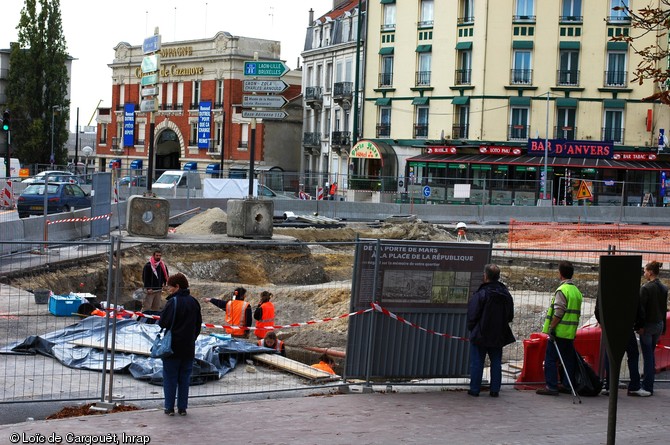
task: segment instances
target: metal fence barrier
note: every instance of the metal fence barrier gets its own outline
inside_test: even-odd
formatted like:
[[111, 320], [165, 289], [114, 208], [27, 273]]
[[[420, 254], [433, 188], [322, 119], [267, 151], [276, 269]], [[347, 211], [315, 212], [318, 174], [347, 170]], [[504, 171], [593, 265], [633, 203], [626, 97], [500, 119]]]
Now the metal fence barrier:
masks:
[[[223, 333], [224, 312], [203, 299], [224, 298], [240, 285], [248, 289], [247, 299], [255, 308], [262, 290], [271, 291], [276, 309], [277, 334], [286, 344], [288, 358], [298, 364], [312, 365], [324, 351], [335, 357], [335, 369], [342, 379], [311, 379], [254, 359], [253, 355], [242, 353], [232, 356], [236, 364], [230, 372], [192, 387], [191, 396], [197, 398], [327, 390], [357, 383], [368, 385], [463, 386], [469, 383], [468, 375], [453, 378], [409, 379], [391, 382], [382, 378], [364, 382], [350, 380], [344, 375], [348, 324], [350, 318], [361, 316], [350, 311], [355, 246], [357, 242], [299, 242], [288, 238], [277, 241], [230, 240], [219, 242], [209, 236], [185, 238], [150, 241], [118, 237], [105, 241], [38, 243], [18, 242], [3, 255], [0, 264], [0, 403], [81, 400], [162, 400], [162, 388], [145, 379], [134, 378], [130, 366], [105, 373], [65, 366], [49, 355], [10, 351], [15, 345], [28, 339], [38, 346], [47, 346], [56, 341], [46, 335], [82, 323], [83, 318], [68, 310], [56, 316], [44, 300], [45, 291], [58, 295], [76, 294], [95, 303], [116, 304], [131, 312], [139, 310], [138, 301], [133, 298], [134, 291], [142, 287], [141, 272], [154, 247], [159, 245], [170, 273], [182, 272], [189, 278], [191, 292], [201, 303], [204, 321], [213, 327], [203, 328], [203, 335]], [[588, 255], [575, 251], [512, 249], [505, 244], [493, 245], [492, 259], [501, 266], [503, 282], [507, 284], [515, 300], [515, 316], [512, 328], [518, 342], [504, 349], [505, 384], [514, 385], [524, 368], [524, 340], [540, 331], [551, 296], [558, 284], [557, 260], [570, 259], [576, 266], [575, 281], [585, 295], [580, 324], [593, 325], [595, 300], [598, 290], [598, 255], [608, 255], [606, 250], [593, 251]], [[132, 348], [133, 344], [115, 344], [102, 369], [110, 369], [110, 362], [125, 364], [133, 354], [119, 351]], [[76, 360], [81, 350], [70, 345], [54, 350], [53, 355]], [[668, 252], [646, 252], [645, 256], [664, 255]], [[407, 329], [407, 324], [393, 320], [400, 329]], [[668, 281], [666, 264], [661, 279]], [[600, 344], [593, 344], [588, 349], [599, 350]], [[256, 342], [253, 332], [247, 342]]]

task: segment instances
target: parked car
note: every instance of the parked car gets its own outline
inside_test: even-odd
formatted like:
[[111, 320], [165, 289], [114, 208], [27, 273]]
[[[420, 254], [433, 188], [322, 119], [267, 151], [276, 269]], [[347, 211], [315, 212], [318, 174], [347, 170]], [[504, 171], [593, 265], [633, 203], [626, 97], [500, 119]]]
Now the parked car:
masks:
[[49, 182], [67, 182], [75, 184], [80, 184], [79, 177], [70, 172], [64, 171], [55, 171], [49, 170], [41, 172], [34, 176], [23, 180], [22, 183], [33, 184], [31, 183], [42, 182], [45, 180], [45, 176], [48, 175], [49, 179]]
[[[50, 214], [70, 211], [75, 209], [91, 207], [91, 198], [80, 186], [66, 182], [49, 182], [47, 186], [47, 213]], [[31, 183], [20, 195], [17, 201], [17, 208], [19, 217], [23, 218], [33, 215], [44, 215], [44, 191], [45, 183]]]
[[271, 199], [276, 200], [293, 199], [297, 199], [296, 197], [281, 193], [279, 193], [262, 184], [258, 184], [258, 195], [259, 199]]
[[125, 176], [119, 179], [119, 186], [145, 187], [146, 187], [147, 183], [147, 176]]

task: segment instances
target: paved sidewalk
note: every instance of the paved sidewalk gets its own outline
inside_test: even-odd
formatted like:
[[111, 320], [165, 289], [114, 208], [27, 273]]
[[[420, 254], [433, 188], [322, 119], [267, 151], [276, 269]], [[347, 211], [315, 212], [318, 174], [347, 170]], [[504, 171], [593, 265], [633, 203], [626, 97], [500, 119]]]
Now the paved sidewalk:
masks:
[[[582, 397], [582, 404], [573, 404], [573, 396], [562, 394], [558, 397], [540, 396], [531, 391], [518, 391], [505, 386], [499, 398], [490, 398], [486, 392], [476, 399], [461, 391], [448, 391], [380, 393], [365, 394], [359, 393], [224, 403], [190, 408], [186, 417], [168, 417], [159, 409], [42, 421], [34, 421], [0, 426], [0, 444], [23, 443], [55, 443], [52, 435], [62, 436], [60, 443], [130, 443], [130, 436], [137, 436], [134, 443], [183, 444], [235, 443], [240, 444], [387, 444], [410, 443], [423, 444], [605, 444], [607, 436], [608, 396]], [[624, 390], [619, 391], [617, 443], [670, 444], [670, 389], [662, 388], [649, 398], [627, 397]]]

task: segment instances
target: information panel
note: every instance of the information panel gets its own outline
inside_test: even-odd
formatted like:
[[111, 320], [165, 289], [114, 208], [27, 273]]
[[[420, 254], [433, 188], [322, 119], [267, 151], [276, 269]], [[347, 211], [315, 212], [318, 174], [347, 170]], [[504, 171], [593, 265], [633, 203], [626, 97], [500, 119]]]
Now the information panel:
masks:
[[[356, 308], [368, 308], [373, 299], [375, 282], [377, 301], [387, 307], [397, 306], [410, 307], [466, 307], [469, 297], [478, 287], [482, 281], [484, 267], [490, 260], [491, 245], [487, 243], [439, 243], [433, 242], [388, 240], [380, 243], [378, 255], [376, 242], [372, 241], [368, 244], [363, 244], [355, 268], [357, 277], [356, 284]], [[375, 281], [375, 263], [379, 262], [377, 275]]]

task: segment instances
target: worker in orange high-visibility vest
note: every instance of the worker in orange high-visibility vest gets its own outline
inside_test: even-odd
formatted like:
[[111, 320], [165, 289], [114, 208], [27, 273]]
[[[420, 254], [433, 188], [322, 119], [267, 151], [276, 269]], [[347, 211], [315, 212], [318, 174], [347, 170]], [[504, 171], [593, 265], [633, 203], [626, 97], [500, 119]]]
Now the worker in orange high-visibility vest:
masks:
[[244, 300], [246, 295], [246, 288], [240, 287], [233, 292], [233, 297], [227, 300], [212, 298], [205, 298], [205, 301], [213, 304], [226, 312], [225, 321], [226, 325], [225, 330], [234, 337], [245, 338], [249, 338], [249, 329], [253, 323], [251, 305]]
[[261, 293], [261, 299], [254, 312], [254, 318], [256, 321], [256, 326], [255, 335], [260, 339], [264, 338], [268, 331], [266, 327], [275, 325], [275, 309], [274, 304], [270, 301], [272, 294], [266, 290]]
[[276, 333], [273, 331], [269, 331], [265, 336], [265, 337], [257, 342], [258, 346], [269, 348], [274, 350], [281, 355], [285, 357], [286, 355], [285, 347], [284, 342], [278, 339]]
[[319, 358], [319, 363], [311, 365], [311, 367], [324, 371], [330, 374], [334, 375], [336, 374], [332, 367], [334, 363], [333, 359], [324, 352]]

